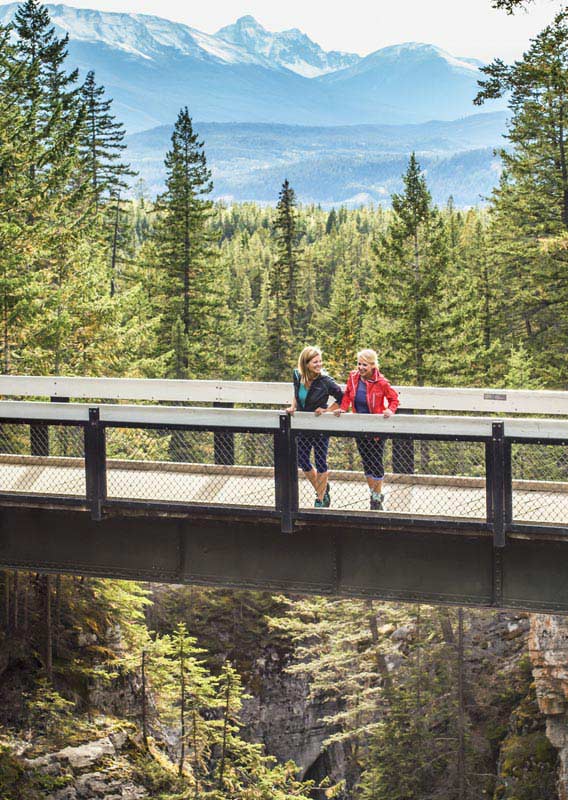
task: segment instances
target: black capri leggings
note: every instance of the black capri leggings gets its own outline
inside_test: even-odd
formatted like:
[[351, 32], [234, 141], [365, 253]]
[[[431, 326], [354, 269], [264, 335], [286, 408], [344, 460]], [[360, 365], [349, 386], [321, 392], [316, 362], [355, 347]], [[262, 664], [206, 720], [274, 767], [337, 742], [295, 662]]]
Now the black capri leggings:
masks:
[[382, 480], [384, 476], [384, 469], [383, 460], [385, 443], [383, 440], [375, 438], [356, 438], [357, 447], [362, 461], [365, 476], [377, 480]]
[[310, 472], [313, 468], [309, 458], [313, 447], [317, 473], [324, 473], [328, 471], [327, 456], [329, 445], [329, 437], [315, 434], [311, 435], [302, 434], [297, 437], [297, 443], [298, 463], [301, 469], [306, 472]]

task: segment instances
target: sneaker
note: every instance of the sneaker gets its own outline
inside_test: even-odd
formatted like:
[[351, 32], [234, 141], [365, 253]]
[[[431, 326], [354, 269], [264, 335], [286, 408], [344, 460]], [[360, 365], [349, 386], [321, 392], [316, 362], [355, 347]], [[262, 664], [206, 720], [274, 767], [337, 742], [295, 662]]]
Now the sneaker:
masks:
[[372, 494], [370, 498], [370, 509], [377, 511], [383, 511], [383, 506], [384, 494], [380, 493], [376, 495], [376, 496]]
[[323, 507], [328, 508], [330, 507], [330, 492], [329, 483], [328, 483], [324, 494], [322, 502], [323, 502]]
[[320, 500], [320, 499], [316, 497], [314, 504], [314, 508], [321, 508], [325, 507], [324, 504], [324, 500]]

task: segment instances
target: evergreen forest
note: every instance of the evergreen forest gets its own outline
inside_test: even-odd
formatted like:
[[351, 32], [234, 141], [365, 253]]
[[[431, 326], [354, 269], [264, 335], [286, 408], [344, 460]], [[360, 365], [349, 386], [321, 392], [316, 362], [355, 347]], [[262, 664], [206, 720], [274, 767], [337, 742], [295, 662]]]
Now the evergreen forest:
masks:
[[[24, 0], [10, 29], [0, 29], [0, 353], [2, 374], [290, 381], [300, 351], [307, 343], [321, 346], [327, 372], [344, 382], [362, 346], [375, 348], [387, 378], [399, 385], [568, 389], [568, 11], [560, 12], [513, 66], [497, 60], [484, 68], [476, 103], [507, 96], [509, 120], [502, 172], [485, 207], [458, 208], [451, 197], [440, 207], [432, 202], [427, 175], [410, 152], [401, 190], [387, 206], [331, 209], [299, 205], [285, 173], [270, 205], [213, 203], [206, 145], [193, 125], [190, 108], [180, 108], [165, 163], [167, 178], [164, 193], [152, 199], [128, 163], [123, 126], [93, 71], [82, 77], [68, 66], [67, 41], [57, 37], [39, 0]], [[0, 800], [75, 800], [94, 797], [165, 800], [290, 800], [296, 798], [359, 800], [557, 800], [558, 755], [546, 737], [526, 647], [528, 616], [367, 602], [149, 585], [100, 579], [4, 572], [0, 597]], [[279, 691], [287, 704], [317, 709], [320, 753], [301, 765], [282, 758], [265, 717], [270, 714], [269, 698]], [[496, 6], [513, 13], [516, 0], [496, 0]], [[90, 768], [77, 779], [80, 757]]]

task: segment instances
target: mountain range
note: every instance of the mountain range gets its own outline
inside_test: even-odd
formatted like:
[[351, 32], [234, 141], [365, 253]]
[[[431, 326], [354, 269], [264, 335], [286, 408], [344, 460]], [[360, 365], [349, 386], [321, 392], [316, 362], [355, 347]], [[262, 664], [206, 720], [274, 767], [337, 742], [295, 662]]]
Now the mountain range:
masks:
[[[459, 207], [482, 204], [498, 181], [500, 163], [493, 150], [501, 145], [505, 116], [502, 111], [490, 114], [478, 114], [454, 122], [432, 122], [415, 125], [322, 127], [292, 126], [271, 124], [195, 122], [194, 126], [205, 145], [208, 163], [212, 168], [215, 198], [227, 201], [253, 201], [263, 203], [275, 203], [283, 178], [288, 178], [301, 201], [319, 203], [326, 207], [345, 205], [353, 207], [371, 202], [388, 205], [391, 193], [402, 189], [401, 175], [407, 168], [409, 152], [416, 152], [435, 202], [443, 205], [451, 194]], [[146, 190], [153, 196], [164, 189], [164, 157], [171, 144], [172, 126], [168, 125], [130, 135], [127, 139], [129, 159], [146, 184]]]
[[[425, 122], [432, 119], [449, 120], [473, 113], [472, 99], [476, 95], [480, 61], [456, 57], [431, 44], [409, 43], [383, 48], [364, 57], [351, 53], [327, 52], [297, 29], [276, 33], [269, 32], [252, 17], [245, 16], [214, 34], [207, 34], [189, 26], [148, 15], [105, 12], [47, 4], [57, 34], [68, 33], [70, 65], [78, 66], [83, 74], [94, 68], [97, 80], [114, 100], [113, 108], [130, 133], [173, 122], [180, 108], [187, 105], [194, 119], [219, 122], [283, 123], [301, 125], [404, 124]], [[0, 24], [6, 24], [13, 18], [17, 3], [0, 6]], [[490, 110], [504, 108], [497, 103]]]
[[[284, 177], [290, 179], [301, 201], [334, 205], [373, 202], [388, 203], [391, 192], [399, 190], [410, 151], [417, 151], [435, 200], [443, 204], [451, 194], [459, 207], [483, 202], [497, 181], [500, 167], [493, 150], [501, 144], [505, 124], [504, 101], [494, 102], [480, 115], [472, 104], [482, 62], [472, 57], [456, 57], [431, 44], [412, 42], [382, 48], [364, 57], [354, 53], [325, 50], [297, 28], [271, 33], [249, 14], [211, 34], [158, 17], [134, 13], [115, 13], [47, 4], [57, 36], [68, 35], [69, 68], [78, 67], [82, 75], [94, 69], [96, 81], [113, 100], [113, 111], [127, 129], [128, 159], [139, 172], [152, 196], [162, 190], [165, 173], [163, 160], [170, 144], [171, 130], [180, 108], [187, 105], [199, 134], [204, 139], [208, 163], [212, 167], [216, 198], [239, 201], [274, 202]], [[0, 5], [0, 25], [11, 23], [19, 4]]]

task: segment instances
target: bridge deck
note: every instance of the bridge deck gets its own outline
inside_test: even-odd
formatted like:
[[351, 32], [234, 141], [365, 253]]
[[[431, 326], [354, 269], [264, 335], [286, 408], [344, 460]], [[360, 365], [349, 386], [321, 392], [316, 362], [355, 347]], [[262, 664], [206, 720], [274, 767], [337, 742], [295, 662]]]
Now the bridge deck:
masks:
[[[139, 500], [181, 504], [247, 506], [261, 509], [275, 507], [275, 490], [274, 469], [266, 467], [242, 467], [145, 461], [141, 462], [110, 459], [107, 463], [107, 495], [109, 499]], [[484, 519], [486, 515], [485, 478], [433, 475], [402, 475], [386, 474], [384, 483], [385, 509], [390, 514], [417, 516], [456, 517], [474, 520]], [[5, 456], [0, 458], [0, 492], [25, 495], [85, 497], [86, 488], [84, 460], [80, 458]], [[568, 518], [568, 483], [518, 480], [513, 482], [513, 516], [516, 521], [564, 524]], [[368, 511], [369, 501], [368, 489], [360, 472], [333, 471], [329, 474], [332, 497], [332, 511]], [[300, 472], [299, 489], [299, 507], [304, 510], [313, 507], [314, 491]]]

